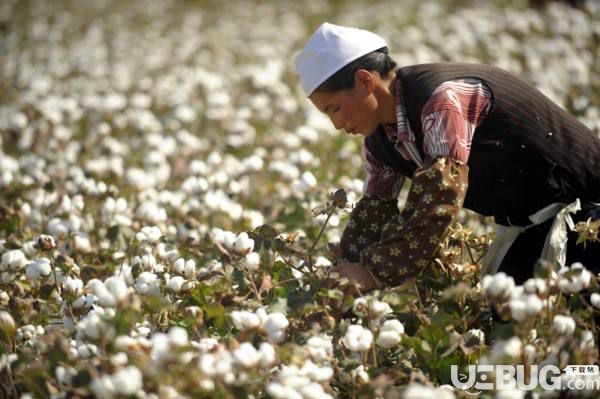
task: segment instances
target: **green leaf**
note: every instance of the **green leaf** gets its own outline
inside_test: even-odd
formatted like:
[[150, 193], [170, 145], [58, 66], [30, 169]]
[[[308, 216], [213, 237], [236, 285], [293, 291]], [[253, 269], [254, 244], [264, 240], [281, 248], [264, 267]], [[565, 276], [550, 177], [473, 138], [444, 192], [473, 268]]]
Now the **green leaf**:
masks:
[[245, 277], [245, 275], [241, 270], [237, 269], [235, 269], [232, 274], [234, 281], [238, 284], [240, 292], [241, 291], [246, 291], [248, 287], [247, 281]]
[[148, 296], [144, 297], [143, 305], [145, 310], [149, 313], [157, 313], [163, 310], [168, 304], [162, 297], [151, 296]]
[[224, 315], [225, 311], [225, 308], [219, 303], [208, 303], [203, 306], [207, 319], [213, 319]]
[[56, 341], [53, 346], [46, 352], [45, 357], [49, 362], [50, 368], [53, 368], [60, 363], [68, 361], [67, 355], [61, 346]]
[[305, 306], [314, 303], [314, 292], [312, 288], [308, 291], [299, 288], [299, 289], [292, 291], [289, 295], [287, 301], [288, 305], [292, 310], [297, 311], [301, 309]]
[[394, 308], [395, 311], [403, 311], [407, 310], [407, 306], [412, 303], [418, 301], [418, 296], [416, 292], [416, 287], [413, 285], [402, 285], [397, 287], [386, 292], [381, 300], [387, 303]]
[[50, 397], [50, 395], [46, 385], [46, 381], [49, 377], [45, 374], [45, 370], [37, 368], [33, 368], [31, 369], [27, 369], [23, 374], [23, 381], [29, 392], [36, 398], [46, 398]]
[[437, 384], [451, 384], [451, 365], [460, 365], [461, 361], [460, 357], [456, 355], [451, 355], [453, 356], [448, 356], [438, 360], [436, 367]]
[[139, 313], [135, 310], [131, 308], [127, 308], [123, 309], [120, 309], [117, 313], [114, 321], [117, 335], [128, 335], [132, 328], [139, 319]]
[[55, 285], [51, 284], [45, 284], [40, 287], [39, 294], [39, 298], [44, 300], [48, 300], [50, 298], [52, 291], [55, 289]]
[[270, 313], [276, 312], [280, 312], [285, 314], [287, 311], [288, 303], [288, 299], [284, 297], [278, 297], [269, 307]]
[[88, 386], [91, 381], [91, 377], [89, 372], [86, 370], [80, 370], [78, 374], [73, 377], [72, 382], [73, 386], [76, 387], [83, 387]]
[[320, 289], [318, 293], [319, 296], [331, 299], [337, 300], [341, 300], [345, 297], [342, 291], [338, 289]]
[[119, 232], [119, 225], [113, 225], [115, 226], [111, 226], [107, 231], [107, 238], [110, 240], [111, 244], [114, 244], [118, 238]]

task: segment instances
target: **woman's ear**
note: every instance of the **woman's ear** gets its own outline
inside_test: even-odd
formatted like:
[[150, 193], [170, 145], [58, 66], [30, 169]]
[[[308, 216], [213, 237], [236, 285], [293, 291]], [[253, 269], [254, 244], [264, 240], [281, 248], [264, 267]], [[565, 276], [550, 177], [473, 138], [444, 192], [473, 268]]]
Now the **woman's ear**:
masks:
[[374, 73], [365, 69], [359, 69], [355, 71], [354, 79], [355, 77], [355, 85], [360, 85], [365, 90], [367, 94], [371, 94], [374, 91], [376, 83]]

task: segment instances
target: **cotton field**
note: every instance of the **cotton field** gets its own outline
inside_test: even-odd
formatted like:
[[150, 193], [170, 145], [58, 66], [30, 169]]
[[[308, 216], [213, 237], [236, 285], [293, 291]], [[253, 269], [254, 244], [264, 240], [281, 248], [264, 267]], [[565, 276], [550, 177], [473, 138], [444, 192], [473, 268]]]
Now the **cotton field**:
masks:
[[[0, 376], [0, 398], [198, 398], [462, 398], [474, 393], [452, 386], [450, 366], [487, 365], [597, 365], [600, 280], [579, 263], [557, 271], [541, 263], [534, 277], [521, 286], [502, 273], [479, 278], [480, 259], [494, 233], [492, 222], [464, 211], [424, 276], [399, 286], [352, 297], [327, 275], [337, 260], [337, 245], [351, 209], [362, 195], [362, 140], [341, 133], [305, 99], [293, 71], [293, 57], [316, 26], [325, 21], [372, 30], [389, 40], [391, 54], [400, 65], [439, 61], [485, 62], [522, 75], [600, 135], [600, 1], [582, 1], [576, 8], [560, 1], [529, 8], [526, 1], [502, 2], [456, 1], [210, 1], [38, 1], [3, 0], [0, 4]], [[486, 397], [525, 398], [524, 389], [484, 391]], [[598, 238], [598, 225], [580, 226], [582, 236], [590, 240]], [[534, 397], [558, 397], [566, 392], [537, 390]], [[580, 389], [572, 394], [597, 398], [595, 389]], [[584, 376], [600, 387], [600, 375]], [[505, 321], [492, 324], [492, 311]], [[560, 376], [563, 389], [570, 375]]]

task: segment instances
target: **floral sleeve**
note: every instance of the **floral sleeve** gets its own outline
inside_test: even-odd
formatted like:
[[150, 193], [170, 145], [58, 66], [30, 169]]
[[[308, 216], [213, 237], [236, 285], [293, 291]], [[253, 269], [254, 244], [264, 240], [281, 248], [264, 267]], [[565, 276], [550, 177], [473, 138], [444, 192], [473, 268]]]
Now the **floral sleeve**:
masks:
[[396, 199], [383, 199], [379, 197], [370, 195], [365, 195], [357, 204], [350, 215], [350, 219], [343, 233], [340, 243], [341, 256], [344, 261], [357, 262], [360, 260], [360, 252], [365, 248], [380, 241], [383, 228], [388, 221], [398, 217], [399, 211]]
[[450, 158], [439, 158], [429, 161], [415, 173], [410, 191], [403, 211], [384, 226], [379, 241], [361, 250], [360, 261], [382, 282], [393, 285], [399, 285], [408, 278], [418, 275], [431, 261], [449, 225], [453, 222], [462, 206], [467, 188], [468, 166], [463, 162]]

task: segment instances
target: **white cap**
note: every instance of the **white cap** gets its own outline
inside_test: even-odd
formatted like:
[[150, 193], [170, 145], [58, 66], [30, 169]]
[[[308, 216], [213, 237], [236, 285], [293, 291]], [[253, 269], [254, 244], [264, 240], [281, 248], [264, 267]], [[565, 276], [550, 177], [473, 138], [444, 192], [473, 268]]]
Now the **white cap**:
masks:
[[351, 62], [371, 52], [387, 46], [383, 38], [369, 31], [355, 28], [340, 26], [325, 22], [312, 35], [301, 52], [296, 55], [294, 62], [296, 71], [300, 78], [301, 85], [307, 97], [311, 95], [316, 88], [336, 72]]

